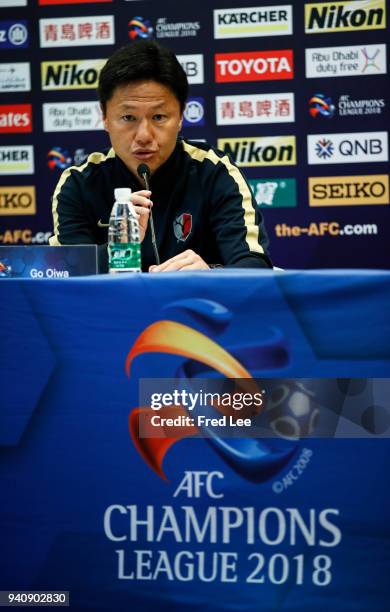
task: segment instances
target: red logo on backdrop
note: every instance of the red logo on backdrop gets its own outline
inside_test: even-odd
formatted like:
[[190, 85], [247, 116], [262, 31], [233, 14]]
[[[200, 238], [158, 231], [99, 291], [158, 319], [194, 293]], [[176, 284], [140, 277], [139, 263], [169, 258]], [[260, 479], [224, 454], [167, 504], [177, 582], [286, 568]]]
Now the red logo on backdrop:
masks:
[[93, 3], [105, 3], [112, 2], [112, 0], [39, 0], [39, 5], [55, 5], [72, 4]]
[[0, 133], [27, 132], [32, 132], [32, 108], [31, 104], [16, 104], [14, 105], [0, 105]]
[[188, 213], [184, 213], [175, 219], [173, 223], [174, 233], [178, 241], [185, 241], [191, 233], [192, 227], [192, 215]]
[[275, 51], [267, 51], [232, 53], [223, 53], [215, 55], [215, 64], [216, 82], [233, 82], [246, 81], [291, 79], [294, 77], [293, 60], [293, 50], [277, 50]]

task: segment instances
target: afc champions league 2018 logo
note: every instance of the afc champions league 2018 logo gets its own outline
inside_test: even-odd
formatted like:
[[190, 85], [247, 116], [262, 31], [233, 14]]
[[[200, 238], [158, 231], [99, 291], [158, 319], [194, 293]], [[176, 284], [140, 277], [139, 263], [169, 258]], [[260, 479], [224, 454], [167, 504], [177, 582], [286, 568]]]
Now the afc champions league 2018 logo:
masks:
[[[183, 357], [185, 362], [172, 373], [172, 378], [179, 380], [187, 387], [191, 387], [191, 381], [208, 376], [221, 376], [225, 381], [241, 379], [258, 389], [258, 382], [248, 369], [281, 369], [289, 363], [289, 356], [284, 337], [278, 329], [270, 328], [257, 344], [243, 342], [231, 349], [225, 348], [213, 338], [223, 332], [232, 320], [232, 313], [220, 303], [202, 299], [176, 301], [168, 305], [169, 318], [152, 323], [137, 337], [126, 359], [126, 373], [130, 377], [133, 361], [137, 356], [158, 353]], [[269, 424], [276, 436], [271, 439], [249, 438], [222, 438], [216, 433], [205, 437], [204, 443], [210, 444], [218, 455], [234, 470], [244, 478], [253, 482], [263, 482], [278, 473], [295, 455], [301, 437], [313, 432], [316, 425], [319, 411], [313, 393], [298, 382], [286, 381], [282, 384], [275, 378], [275, 383], [270, 385], [264, 406], [250, 413], [255, 417], [265, 410]], [[131, 411], [129, 417], [129, 429], [132, 440], [139, 454], [152, 470], [162, 478], [167, 479], [162, 466], [167, 451], [181, 439], [195, 435], [194, 429], [183, 430], [174, 437], [166, 435], [148, 437], [143, 434], [141, 422], [155, 414], [151, 406], [138, 406]], [[162, 408], [160, 414], [168, 418], [188, 414], [184, 407], [175, 405]], [[219, 406], [215, 411], [215, 415], [228, 414], [229, 410]], [[145, 356], [137, 365], [144, 364], [147, 368], [147, 360]], [[149, 367], [144, 377], [152, 378]], [[172, 318], [184, 319], [185, 323], [177, 321]], [[161, 376], [161, 372], [156, 372], [156, 377]]]
[[152, 39], [154, 31], [150, 20], [139, 16], [137, 16], [128, 21], [128, 35], [131, 40], [144, 39]]

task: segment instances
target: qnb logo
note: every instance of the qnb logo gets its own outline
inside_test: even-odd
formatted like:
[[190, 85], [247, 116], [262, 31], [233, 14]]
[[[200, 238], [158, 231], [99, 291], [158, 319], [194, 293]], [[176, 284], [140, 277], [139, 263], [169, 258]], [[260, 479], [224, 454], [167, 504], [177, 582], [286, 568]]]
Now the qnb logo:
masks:
[[325, 163], [355, 163], [388, 161], [388, 136], [387, 132], [363, 132], [361, 133], [354, 133], [315, 135], [308, 135], [308, 164]]
[[334, 152], [334, 145], [332, 141], [328, 139], [324, 138], [321, 138], [317, 143], [315, 149], [316, 154], [319, 158], [324, 159], [332, 157], [332, 156]]
[[339, 146], [339, 150], [342, 155], [349, 156], [369, 155], [379, 155], [383, 153], [383, 144], [381, 140], [373, 138], [374, 139], [366, 139], [362, 141], [346, 139], [341, 141]]
[[353, 1], [331, 3], [327, 2], [322, 5], [318, 3], [305, 5], [305, 33], [321, 33], [339, 31], [357, 30], [380, 29], [385, 28], [386, 24], [385, 9], [385, 4], [384, 0], [357, 0]]
[[129, 30], [128, 33], [130, 40], [135, 40], [139, 38], [144, 39], [149, 39], [153, 37], [153, 28], [151, 24], [150, 20], [149, 20], [139, 16], [132, 18], [128, 23]]
[[203, 54], [192, 54], [188, 55], [176, 55], [177, 59], [181, 65], [187, 76], [189, 84], [200, 84], [204, 83], [204, 65]]
[[309, 110], [311, 117], [315, 118], [319, 115], [328, 118], [333, 118], [335, 111], [335, 106], [332, 101], [331, 97], [327, 97], [323, 94], [319, 93], [311, 97], [309, 101]]

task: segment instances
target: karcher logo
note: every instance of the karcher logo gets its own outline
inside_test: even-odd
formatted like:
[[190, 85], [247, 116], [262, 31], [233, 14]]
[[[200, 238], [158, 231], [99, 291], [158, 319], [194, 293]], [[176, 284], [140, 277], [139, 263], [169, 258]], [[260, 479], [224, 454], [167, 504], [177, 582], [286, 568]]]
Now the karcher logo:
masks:
[[93, 59], [91, 60], [72, 60], [45, 62], [41, 62], [41, 74], [42, 90], [48, 90], [86, 89], [96, 89], [100, 72], [106, 61], [105, 59]]
[[292, 5], [280, 5], [276, 6], [262, 6], [258, 7], [218, 9], [214, 10], [214, 39], [253, 37], [265, 36], [290, 35], [293, 33]]
[[360, 30], [383, 29], [386, 27], [386, 11], [385, 0], [354, 0], [353, 2], [349, 1], [337, 2], [313, 3], [305, 4], [305, 32], [309, 34], [312, 33], [321, 33]]
[[369, 175], [367, 176], [348, 176], [326, 177], [310, 177], [308, 182], [309, 194], [309, 203], [310, 207], [331, 206], [382, 205], [389, 205], [389, 175]]
[[34, 186], [6, 186], [4, 187], [0, 187], [0, 215], [6, 216], [15, 215], [36, 215], [36, 195]]
[[218, 148], [222, 150], [230, 156], [237, 165], [250, 167], [278, 165], [296, 165], [296, 143], [295, 136], [278, 136], [276, 137], [250, 138], [238, 139], [230, 138], [218, 140]]

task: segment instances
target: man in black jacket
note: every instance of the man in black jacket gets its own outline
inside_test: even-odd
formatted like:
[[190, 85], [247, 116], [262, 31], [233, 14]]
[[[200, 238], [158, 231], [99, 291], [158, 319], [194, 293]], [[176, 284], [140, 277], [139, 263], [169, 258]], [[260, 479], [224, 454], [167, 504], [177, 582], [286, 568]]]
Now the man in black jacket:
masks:
[[[54, 235], [50, 240], [50, 244], [93, 244], [104, 245], [107, 241], [107, 228], [115, 187], [128, 187], [132, 188], [132, 201], [139, 219], [141, 234], [142, 269], [153, 272], [207, 269], [216, 265], [258, 268], [272, 267], [265, 250], [267, 240], [261, 217], [249, 187], [240, 171], [225, 154], [203, 143], [191, 143], [179, 138], [188, 90], [187, 76], [173, 53], [152, 41], [140, 41], [124, 47], [113, 54], [101, 72], [98, 90], [105, 128], [109, 134], [112, 147], [107, 153], [92, 153], [84, 164], [64, 170], [53, 196]], [[156, 265], [150, 234], [149, 218], [152, 207], [158, 247], [162, 264]], [[151, 171], [150, 191], [144, 190], [137, 169], [143, 162]]]

